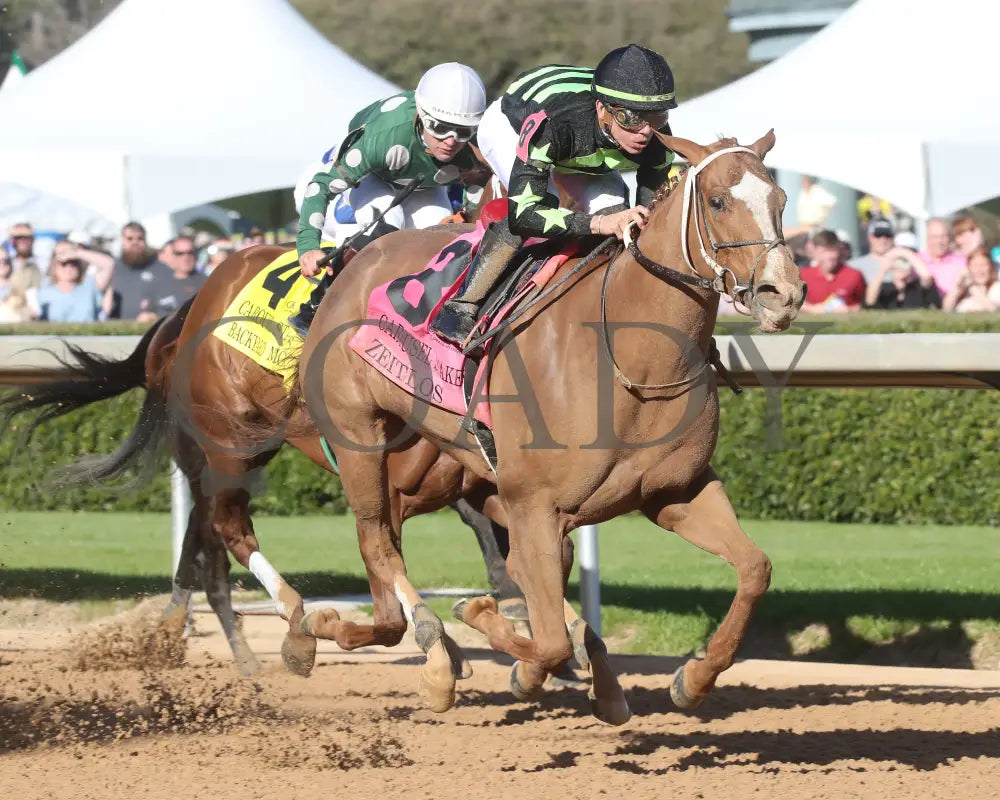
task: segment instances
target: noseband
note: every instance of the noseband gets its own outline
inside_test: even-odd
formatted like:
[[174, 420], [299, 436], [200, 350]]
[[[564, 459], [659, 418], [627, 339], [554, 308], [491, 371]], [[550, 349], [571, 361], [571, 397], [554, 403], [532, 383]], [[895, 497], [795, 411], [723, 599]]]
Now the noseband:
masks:
[[[689, 168], [684, 188], [680, 233], [682, 254], [693, 276], [685, 274], [650, 259], [641, 252], [638, 245], [638, 237], [632, 238], [632, 224], [625, 231], [623, 239], [630, 254], [644, 267], [665, 280], [676, 281], [711, 290], [719, 294], [728, 294], [747, 308], [751, 304], [744, 298], [748, 295], [751, 302], [756, 288], [756, 273], [758, 266], [770, 251], [784, 244], [784, 238], [715, 242], [704, 206], [704, 198], [697, 190], [698, 178], [702, 170], [719, 157], [732, 153], [749, 153], [759, 158], [755, 152], [749, 148], [737, 146], [720, 149], [712, 153], [696, 165]], [[740, 284], [732, 269], [721, 266], [717, 260], [718, 252], [722, 249], [764, 245], [764, 249], [758, 255], [754, 261], [746, 284]], [[690, 250], [688, 232], [692, 216], [702, 259], [712, 268], [716, 277], [712, 279], [703, 278], [695, 268]], [[732, 290], [727, 289], [726, 274], [732, 276]], [[711, 255], [707, 250], [702, 232], [703, 228], [711, 250]]]

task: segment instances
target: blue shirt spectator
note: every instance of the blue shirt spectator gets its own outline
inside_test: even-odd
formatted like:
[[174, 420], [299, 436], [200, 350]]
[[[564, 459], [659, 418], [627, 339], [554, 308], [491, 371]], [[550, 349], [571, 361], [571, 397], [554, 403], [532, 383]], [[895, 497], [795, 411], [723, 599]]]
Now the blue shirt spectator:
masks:
[[82, 260], [75, 258], [60, 258], [53, 266], [52, 283], [38, 290], [37, 301], [41, 311], [40, 319], [53, 322], [93, 322], [97, 320], [101, 307], [103, 294], [92, 277], [84, 277], [84, 266]]

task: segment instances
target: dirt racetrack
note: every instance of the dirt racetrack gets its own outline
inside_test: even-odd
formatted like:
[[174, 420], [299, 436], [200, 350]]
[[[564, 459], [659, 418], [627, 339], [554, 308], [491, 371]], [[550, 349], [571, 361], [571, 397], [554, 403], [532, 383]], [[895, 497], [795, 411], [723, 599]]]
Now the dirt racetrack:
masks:
[[[678, 659], [624, 656], [613, 659], [634, 711], [633, 720], [617, 730], [594, 721], [583, 690], [550, 690], [538, 703], [517, 703], [507, 688], [510, 662], [464, 639], [476, 675], [459, 684], [459, 704], [442, 716], [421, 709], [415, 691], [421, 655], [409, 637], [398, 648], [346, 654], [325, 642], [311, 678], [293, 678], [280, 665], [281, 620], [247, 616], [244, 631], [266, 666], [255, 679], [239, 679], [212, 617], [199, 614], [184, 666], [167, 666], [179, 657], [150, 638], [105, 628], [81, 640], [79, 632], [39, 626], [0, 629], [0, 798], [18, 798], [322, 798], [575, 798], [795, 798], [983, 798], [1000, 796], [1000, 672], [891, 668], [765, 661], [741, 661], [724, 675], [714, 695], [695, 713], [676, 712], [669, 701], [668, 681]], [[145, 668], [111, 669], [133, 659]]]

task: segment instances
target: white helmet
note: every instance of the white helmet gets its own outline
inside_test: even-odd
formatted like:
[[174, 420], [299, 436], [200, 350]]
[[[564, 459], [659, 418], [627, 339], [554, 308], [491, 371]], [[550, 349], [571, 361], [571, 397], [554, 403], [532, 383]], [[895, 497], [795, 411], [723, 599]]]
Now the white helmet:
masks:
[[455, 62], [449, 62], [432, 67], [421, 77], [415, 92], [415, 100], [419, 112], [440, 121], [465, 126], [478, 126], [486, 107], [486, 91], [477, 73], [469, 67]]

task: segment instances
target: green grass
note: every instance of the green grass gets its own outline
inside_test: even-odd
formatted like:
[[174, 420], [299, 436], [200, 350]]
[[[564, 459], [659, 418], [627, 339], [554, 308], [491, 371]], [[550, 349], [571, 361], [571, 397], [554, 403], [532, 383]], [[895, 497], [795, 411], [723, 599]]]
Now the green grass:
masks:
[[[869, 659], [908, 642], [921, 649], [920, 663], [961, 662], [977, 639], [1000, 631], [1000, 593], [996, 588], [996, 557], [1000, 550], [1000, 530], [986, 527], [906, 527], [746, 521], [745, 528], [773, 559], [773, 585], [757, 611], [747, 651], [776, 655], [802, 654], [816, 658]], [[169, 590], [170, 517], [151, 514], [0, 513], [0, 596], [97, 601]], [[737, 582], [731, 566], [636, 517], [626, 517], [600, 527], [604, 633], [619, 651], [676, 654], [698, 650], [724, 616]], [[357, 549], [352, 517], [260, 518], [254, 522], [264, 553], [303, 594], [320, 595], [367, 592], [367, 579]], [[417, 586], [487, 586], [476, 540], [450, 512], [417, 518], [406, 524], [404, 544], [410, 574]], [[256, 580], [237, 567], [232, 576], [249, 588], [257, 588]], [[570, 584], [570, 599], [578, 599], [576, 568]], [[433, 601], [436, 609], [443, 612], [451, 601]]]

